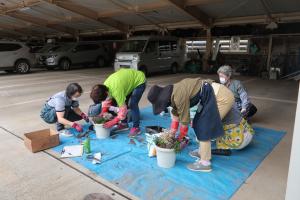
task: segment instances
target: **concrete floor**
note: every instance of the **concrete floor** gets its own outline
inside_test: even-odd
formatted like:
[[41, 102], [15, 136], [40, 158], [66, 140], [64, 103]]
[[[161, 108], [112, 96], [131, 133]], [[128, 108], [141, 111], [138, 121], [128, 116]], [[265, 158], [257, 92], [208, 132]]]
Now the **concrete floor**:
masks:
[[[60, 160], [58, 155], [50, 150], [34, 154], [30, 153], [24, 146], [21, 139], [24, 133], [50, 127], [40, 119], [39, 114], [42, 105], [47, 98], [58, 91], [64, 90], [68, 83], [77, 82], [81, 84], [85, 91], [81, 99], [81, 108], [86, 111], [91, 101], [89, 97], [89, 91], [94, 84], [101, 83], [113, 70], [105, 68], [103, 69], [90, 69], [74, 70], [66, 72], [56, 71], [51, 72], [45, 71], [36, 71], [27, 75], [18, 75], [0, 74], [0, 152], [0, 200], [20, 199], [25, 200], [58, 199], [82, 199], [87, 193], [102, 192], [110, 195], [115, 199], [126, 199], [135, 197], [111, 184], [68, 159]], [[295, 113], [298, 87], [296, 82], [290, 81], [275, 81], [263, 80], [253, 77], [238, 77], [248, 89], [253, 103], [257, 106], [259, 111], [253, 120], [254, 125], [287, 131], [287, 134], [232, 198], [239, 200], [265, 199], [275, 200], [284, 199], [285, 193], [291, 143]], [[154, 76], [148, 79], [147, 95], [150, 85], [157, 84], [164, 85], [176, 82], [186, 77], [196, 77], [200, 75], [182, 74], [172, 75], [167, 74]], [[141, 107], [149, 105], [145, 93], [141, 102]], [[203, 77], [216, 78], [216, 76], [201, 76]]]

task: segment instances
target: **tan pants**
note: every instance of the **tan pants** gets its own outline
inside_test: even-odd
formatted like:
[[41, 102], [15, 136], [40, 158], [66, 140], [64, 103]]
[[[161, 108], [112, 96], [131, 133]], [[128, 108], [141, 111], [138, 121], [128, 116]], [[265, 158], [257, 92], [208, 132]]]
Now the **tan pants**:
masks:
[[[212, 88], [213, 86], [214, 92], [216, 97], [217, 105], [220, 115], [220, 116], [222, 120], [231, 109], [234, 103], [234, 96], [232, 92], [226, 87], [223, 85], [216, 83], [212, 83]], [[199, 153], [201, 160], [209, 161], [211, 158], [211, 142], [210, 140], [208, 141], [200, 141], [200, 144]]]

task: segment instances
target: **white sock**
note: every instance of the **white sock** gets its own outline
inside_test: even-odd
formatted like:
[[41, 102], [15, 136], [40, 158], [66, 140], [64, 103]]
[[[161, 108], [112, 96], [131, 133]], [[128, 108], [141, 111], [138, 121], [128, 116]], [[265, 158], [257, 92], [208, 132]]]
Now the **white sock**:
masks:
[[211, 162], [209, 161], [204, 160], [200, 160], [200, 163], [205, 166], [210, 166], [211, 164]]

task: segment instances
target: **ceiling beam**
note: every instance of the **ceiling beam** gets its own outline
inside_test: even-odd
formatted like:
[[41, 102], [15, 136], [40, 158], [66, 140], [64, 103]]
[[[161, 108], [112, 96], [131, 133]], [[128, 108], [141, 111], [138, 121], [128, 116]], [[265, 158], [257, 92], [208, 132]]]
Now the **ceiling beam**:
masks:
[[150, 19], [143, 14], [143, 12], [138, 11], [138, 7], [137, 7], [133, 9], [132, 10], [132, 6], [128, 4], [119, 2], [120, 1], [113, 0], [109, 0], [110, 2], [121, 9], [126, 12], [126, 11], [130, 13], [132, 13], [141, 18], [147, 22], [153, 25], [162, 30], [166, 29], [165, 28], [161, 26], [157, 23], [155, 22], [151, 19]]
[[222, 3], [226, 0], [186, 0], [185, 5], [188, 6], [194, 6], [203, 5], [214, 4], [218, 3]]
[[74, 3], [67, 0], [65, 1], [52, 0], [48, 0], [48, 2], [54, 4], [59, 7], [63, 8], [70, 11], [88, 18], [99, 22], [106, 25], [114, 28], [122, 32], [126, 32], [125, 33], [129, 31], [129, 26], [119, 21], [106, 17], [99, 17], [98, 12], [95, 11], [83, 6]]
[[62, 25], [56, 24], [54, 24], [43, 19], [26, 14], [19, 11], [14, 11], [10, 12], [6, 12], [6, 16], [7, 15], [14, 18], [32, 23], [33, 24], [40, 25], [38, 26], [49, 28], [55, 30], [59, 32], [67, 33], [73, 36], [74, 36], [78, 35], [78, 31], [74, 29]]
[[268, 16], [271, 18], [271, 11], [270, 11], [268, 6], [265, 0], [260, 0], [261, 3], [263, 8]]
[[[0, 26], [0, 32], [2, 35], [6, 35], [8, 38], [14, 38], [19, 37], [17, 38], [24, 36], [24, 33], [22, 33], [16, 30], [10, 29], [2, 28], [2, 26]], [[28, 36], [27, 32], [25, 35], [26, 36]]]
[[7, 38], [12, 39], [19, 38], [23, 37], [21, 35], [15, 34], [11, 32], [3, 32], [1, 29], [0, 32], [0, 38]]
[[[161, 2], [142, 4], [144, 5], [133, 5], [127, 6], [127, 9], [118, 9], [110, 11], [99, 13], [99, 17], [113, 17], [122, 15], [135, 12], [139, 13], [152, 12], [156, 10], [162, 9], [166, 9], [170, 7], [170, 3], [166, 1], [159, 1]], [[194, 6], [211, 4], [216, 3], [220, 3], [225, 1], [223, 0], [186, 0], [185, 2], [185, 6]]]
[[21, 27], [10, 25], [4, 24], [0, 24], [0, 30], [1, 32], [10, 33], [13, 35], [24, 36], [31, 36], [40, 37], [44, 36], [44, 34], [40, 32], [36, 31], [31, 30], [33, 29], [28, 29], [28, 27]]
[[15, 5], [7, 7], [6, 5], [2, 6], [1, 5], [0, 11], [3, 12], [8, 12], [17, 11], [22, 8], [27, 7], [31, 7], [37, 5], [41, 3], [41, 0], [25, 0], [21, 1], [12, 3]]
[[[215, 19], [213, 25], [214, 26], [219, 26], [217, 27], [233, 25], [256, 24], [267, 24], [268, 22], [268, 16], [266, 15], [256, 15], [258, 16], [240, 17], [229, 18], [219, 19]], [[158, 25], [168, 28], [169, 30], [179, 28], [203, 28], [203, 26], [196, 20], [191, 20], [189, 21], [178, 22], [166, 23], [161, 23]], [[296, 12], [292, 13], [284, 13], [272, 14], [272, 17], [277, 18], [279, 23], [283, 23], [296, 22], [296, 21], [300, 22], [300, 12]], [[152, 25], [141, 25], [135, 27], [135, 30], [151, 30], [155, 27]], [[105, 32], [104, 29], [103, 32]]]
[[185, 1], [179, 0], [167, 0], [169, 3], [173, 5], [178, 9], [187, 14], [191, 16], [197, 20], [206, 28], [210, 27], [212, 19], [206, 14], [197, 8], [198, 7], [192, 6], [187, 6], [185, 3]]

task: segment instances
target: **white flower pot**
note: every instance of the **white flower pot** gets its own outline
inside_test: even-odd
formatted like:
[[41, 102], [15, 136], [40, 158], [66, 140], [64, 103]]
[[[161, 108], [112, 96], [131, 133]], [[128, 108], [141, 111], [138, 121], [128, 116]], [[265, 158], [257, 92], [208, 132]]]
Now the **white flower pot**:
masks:
[[176, 157], [175, 149], [169, 149], [161, 148], [157, 146], [156, 146], [157, 162], [158, 166], [164, 168], [171, 168], [175, 165]]
[[104, 129], [103, 124], [94, 124], [95, 134], [96, 132], [96, 137], [99, 139], [104, 139], [109, 137], [110, 135], [110, 129], [105, 128]]

